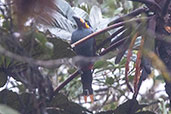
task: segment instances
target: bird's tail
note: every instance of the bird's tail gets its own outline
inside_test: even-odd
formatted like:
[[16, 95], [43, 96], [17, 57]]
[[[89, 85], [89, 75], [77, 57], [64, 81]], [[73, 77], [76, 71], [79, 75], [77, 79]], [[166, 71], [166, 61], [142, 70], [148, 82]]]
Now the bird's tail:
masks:
[[87, 96], [90, 96], [91, 102], [95, 101], [94, 100], [93, 96], [92, 81], [92, 73], [91, 69], [86, 69], [88, 70], [83, 70], [81, 76], [81, 80], [83, 88], [83, 93], [85, 101], [86, 103], [87, 99]]

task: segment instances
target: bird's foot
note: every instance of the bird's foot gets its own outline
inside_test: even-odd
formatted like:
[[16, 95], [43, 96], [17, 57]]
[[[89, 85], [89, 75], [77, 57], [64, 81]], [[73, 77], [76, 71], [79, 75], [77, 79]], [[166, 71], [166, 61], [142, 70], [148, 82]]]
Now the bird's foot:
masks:
[[[89, 95], [90, 97], [91, 103], [95, 102], [94, 101], [94, 95], [93, 94]], [[85, 103], [87, 103], [87, 96], [85, 94], [84, 99]]]

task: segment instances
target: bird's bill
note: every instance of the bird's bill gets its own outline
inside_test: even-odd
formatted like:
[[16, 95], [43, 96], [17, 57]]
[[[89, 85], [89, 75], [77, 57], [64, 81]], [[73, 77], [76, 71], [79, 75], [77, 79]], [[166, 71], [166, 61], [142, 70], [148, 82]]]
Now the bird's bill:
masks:
[[84, 24], [86, 22], [81, 18], [80, 17], [80, 22]]
[[78, 22], [82, 23], [84, 27], [88, 29], [89, 28], [91, 27], [86, 23], [88, 22], [84, 22], [86, 21], [80, 17], [74, 16], [72, 16], [74, 20], [78, 23]]

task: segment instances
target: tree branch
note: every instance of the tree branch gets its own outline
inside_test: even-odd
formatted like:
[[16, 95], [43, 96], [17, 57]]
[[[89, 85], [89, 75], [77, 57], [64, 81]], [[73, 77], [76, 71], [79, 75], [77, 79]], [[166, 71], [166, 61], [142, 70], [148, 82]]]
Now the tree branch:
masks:
[[121, 32], [125, 30], [125, 27], [123, 27], [121, 28], [115, 32], [110, 36], [107, 38], [101, 43], [97, 46], [97, 50], [98, 50], [102, 47], [113, 38]]
[[122, 16], [109, 23], [108, 25], [111, 25], [122, 21], [130, 19], [140, 14], [141, 13], [146, 11], [148, 9], [146, 8], [142, 7], [144, 8], [139, 8], [134, 10], [128, 14]]
[[140, 18], [128, 20], [129, 21], [120, 22], [116, 24], [111, 25], [103, 29], [93, 33], [87, 36], [76, 42], [72, 44], [71, 45], [72, 48], [79, 44], [84, 42], [87, 41], [87, 40], [92, 38], [98, 35], [110, 30], [124, 25], [127, 24], [133, 23], [138, 21], [139, 22], [149, 19], [147, 18], [143, 17], [145, 18]]
[[98, 55], [102, 56], [111, 51], [112, 50], [113, 50], [119, 46], [121, 44], [128, 38], [126, 37], [120, 40], [115, 43], [114, 43], [107, 48]]
[[169, 5], [171, 1], [171, 0], [167, 0], [164, 5], [162, 12], [162, 16], [164, 17], [167, 13]]
[[55, 89], [52, 95], [53, 96], [54, 96], [66, 85], [76, 77], [81, 73], [79, 72], [81, 71], [77, 70], [72, 74], [60, 85]]

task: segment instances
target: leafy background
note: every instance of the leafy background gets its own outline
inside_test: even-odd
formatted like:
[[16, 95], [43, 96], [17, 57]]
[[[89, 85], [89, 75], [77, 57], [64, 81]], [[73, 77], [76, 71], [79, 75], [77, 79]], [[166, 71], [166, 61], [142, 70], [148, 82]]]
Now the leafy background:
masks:
[[[58, 9], [59, 10], [53, 14], [55, 19], [51, 25], [36, 24], [36, 29], [29, 23], [26, 30], [23, 34], [24, 39], [17, 48], [16, 43], [10, 33], [11, 27], [9, 19], [7, 19], [8, 11], [3, 15], [1, 11], [1, 39], [0, 43], [3, 48], [20, 56], [29, 57], [39, 60], [50, 60], [75, 57], [75, 54], [70, 46], [70, 40], [72, 32], [76, 29], [76, 24], [73, 19], [72, 16], [76, 15], [89, 21], [94, 31], [98, 31], [105, 28], [114, 20], [123, 15], [131, 12], [131, 11], [140, 7], [144, 7], [144, 5], [140, 3], [123, 0], [86, 0], [88, 1], [80, 0], [56, 0]], [[123, 109], [123, 114], [127, 111], [127, 106], [129, 106], [129, 100], [132, 96], [132, 94], [126, 86], [124, 77], [126, 57], [123, 58], [119, 64], [114, 64], [115, 57], [117, 50], [110, 53], [106, 56], [113, 56], [107, 59], [97, 61], [94, 65], [93, 84], [95, 101], [91, 104], [89, 99], [87, 104], [83, 99], [80, 77], [77, 77], [65, 86], [55, 98], [51, 102], [47, 104], [48, 113], [73, 114], [92, 111], [96, 113], [102, 114], [106, 112], [110, 113], [110, 110], [115, 110], [116, 113], [121, 114]], [[34, 105], [35, 96], [31, 94], [36, 91], [29, 91], [30, 83], [35, 80], [29, 79], [29, 75], [38, 76], [34, 74], [38, 71], [33, 69], [32, 65], [28, 64], [24, 61], [17, 61], [13, 58], [6, 57], [2, 54], [0, 57], [0, 85], [1, 89], [0, 96], [0, 100], [1, 104], [6, 104], [5, 106], [0, 104], [0, 113], [5, 114], [15, 114], [24, 112], [27, 106], [27, 112], [24, 114], [34, 113], [35, 108]], [[153, 112], [159, 114], [165, 114], [169, 112], [167, 96], [164, 89], [164, 83], [162, 75], [160, 75], [156, 69], [153, 69], [152, 73], [146, 81], [142, 85], [138, 97], [139, 105], [137, 102], [137, 110], [147, 111], [150, 114]], [[38, 67], [39, 70], [43, 76], [48, 76], [52, 82], [53, 89], [57, 87], [73, 73], [76, 69], [73, 64], [60, 64], [52, 68]], [[98, 45], [106, 38], [113, 34], [118, 29], [114, 29], [95, 37], [97, 45]], [[134, 70], [130, 72], [129, 80], [132, 85], [134, 73], [136, 72]], [[136, 52], [134, 50], [131, 65], [132, 68], [135, 64]], [[14, 33], [13, 33], [16, 38], [18, 34], [15, 23], [13, 25]], [[137, 39], [135, 48], [139, 46], [139, 41]], [[0, 6], [3, 10], [7, 7], [4, 6]], [[110, 45], [108, 42], [104, 47], [104, 48]], [[34, 87], [39, 87], [39, 85], [35, 83]], [[104, 49], [99, 49], [98, 52], [99, 53]], [[26, 78], [30, 80], [28, 82], [24, 80]], [[42, 79], [37, 78], [37, 82]], [[25, 104], [23, 109], [21, 104]], [[2, 5], [5, 2], [1, 1]], [[13, 109], [17, 110], [18, 112], [14, 111]], [[145, 104], [147, 105], [142, 105], [141, 103]]]

